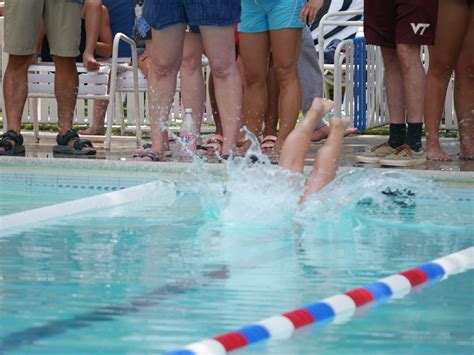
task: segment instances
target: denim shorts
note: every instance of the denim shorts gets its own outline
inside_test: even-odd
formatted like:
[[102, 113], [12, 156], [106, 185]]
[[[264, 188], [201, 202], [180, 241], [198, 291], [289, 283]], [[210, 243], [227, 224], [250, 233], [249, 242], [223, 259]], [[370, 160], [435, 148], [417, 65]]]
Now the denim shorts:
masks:
[[241, 0], [147, 0], [144, 6], [144, 16], [146, 20], [153, 28], [158, 30], [180, 23], [186, 23], [191, 26], [226, 26], [233, 25], [240, 22], [241, 6]]
[[299, 15], [303, 7], [306, 3], [306, 0], [242, 0], [242, 20], [239, 26], [239, 32], [254, 33], [289, 28], [303, 28], [305, 24], [299, 19]]

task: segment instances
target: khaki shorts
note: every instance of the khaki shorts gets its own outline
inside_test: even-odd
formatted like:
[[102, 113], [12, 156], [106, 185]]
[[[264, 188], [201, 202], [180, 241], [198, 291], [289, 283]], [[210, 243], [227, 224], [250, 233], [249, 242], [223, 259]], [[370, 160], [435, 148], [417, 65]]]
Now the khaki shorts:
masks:
[[79, 55], [79, 48], [81, 33], [81, 13], [80, 6], [76, 0], [6, 0], [5, 5], [4, 34], [5, 47], [4, 48], [5, 52], [14, 55], [30, 55], [36, 53], [36, 42], [42, 17], [44, 19], [45, 29], [49, 42], [51, 54], [63, 57], [75, 57]]

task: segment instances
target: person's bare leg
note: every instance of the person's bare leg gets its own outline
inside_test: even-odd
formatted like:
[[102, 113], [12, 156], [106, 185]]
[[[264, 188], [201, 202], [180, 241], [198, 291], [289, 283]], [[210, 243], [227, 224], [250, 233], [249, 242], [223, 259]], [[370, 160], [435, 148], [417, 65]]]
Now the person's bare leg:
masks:
[[55, 80], [55, 96], [57, 101], [58, 113], [58, 133], [63, 136], [72, 126], [78, 89], [78, 76], [75, 58], [63, 57], [53, 55], [53, 59], [56, 67]]
[[346, 118], [332, 117], [330, 121], [330, 132], [328, 138], [322, 147], [317, 150], [312, 170], [306, 182], [305, 192], [300, 200], [300, 204], [304, 203], [306, 200], [314, 194], [320, 191], [334, 179], [339, 167], [342, 148], [342, 143], [345, 131], [352, 119]]
[[[148, 109], [151, 125], [151, 141], [152, 147], [145, 151], [156, 154], [158, 158], [163, 158], [167, 141], [167, 133], [165, 129], [168, 123], [169, 115], [176, 88], [177, 78], [177, 74], [181, 65], [185, 32], [185, 24], [180, 23], [161, 30], [152, 29], [152, 43], [150, 52], [151, 58], [148, 82]], [[142, 154], [144, 150], [137, 150], [137, 153]], [[145, 157], [140, 160], [151, 160]]]
[[474, 4], [471, 2], [469, 13], [470, 17], [469, 25], [465, 36], [460, 56], [455, 68], [456, 78], [455, 76], [454, 101], [458, 122], [458, 126], [460, 142], [460, 150], [459, 155], [460, 159], [465, 159], [474, 160], [474, 49], [473, 45], [474, 41]]
[[290, 171], [302, 173], [304, 166], [304, 160], [311, 143], [311, 136], [315, 126], [326, 114], [334, 108], [334, 103], [333, 101], [320, 98], [315, 98], [302, 123], [295, 128], [289, 135], [285, 142], [281, 151], [281, 155], [279, 161], [279, 166]]
[[223, 156], [235, 153], [237, 136], [240, 124], [242, 105], [242, 85], [241, 78], [236, 63], [234, 35], [234, 26], [225, 26], [221, 27], [211, 26], [200, 26], [205, 52], [209, 59], [209, 63], [213, 74], [215, 87], [216, 98], [222, 122], [224, 141], [222, 152]]
[[99, 39], [102, 22], [102, 0], [85, 0], [82, 10], [83, 17], [85, 21], [86, 37], [86, 46], [85, 50], [83, 54], [83, 63], [85, 67], [89, 70], [97, 70], [100, 66], [96, 60], [94, 56], [96, 48], [97, 43]]
[[[266, 82], [270, 44], [269, 32], [262, 32], [260, 33], [240, 33], [240, 55], [244, 70], [244, 85], [243, 108], [242, 116], [243, 118], [243, 126], [258, 137], [261, 133], [264, 118], [267, 105], [267, 89]], [[243, 146], [244, 152], [249, 146], [249, 142]]]
[[181, 78], [181, 94], [184, 107], [193, 109], [193, 117], [197, 128], [201, 128], [205, 104], [205, 87], [202, 69], [202, 62], [203, 46], [201, 36], [202, 35], [188, 32], [185, 36], [182, 62], [180, 70]]
[[[21, 126], [21, 119], [28, 93], [27, 80], [28, 72], [28, 68], [32, 59], [32, 55], [9, 55], [9, 59], [3, 81], [3, 90], [5, 103], [5, 107], [8, 123], [8, 129], [20, 134]], [[0, 151], [5, 148], [0, 147]]]
[[439, 3], [437, 28], [435, 45], [429, 47], [429, 69], [427, 74], [426, 87], [426, 96], [424, 108], [424, 113], [426, 137], [425, 155], [428, 160], [453, 160], [450, 156], [442, 150], [439, 139], [439, 130], [444, 108], [445, 101], [448, 84], [461, 51], [463, 41], [469, 21], [469, 7], [465, 0], [444, 0]]
[[[78, 87], [79, 82], [75, 58], [57, 56], [53, 55], [56, 70], [55, 75], [55, 94], [58, 110], [58, 134], [62, 136], [66, 134], [68, 130], [72, 128], [75, 108], [77, 99]], [[95, 150], [91, 147], [84, 147], [83, 150]], [[69, 145], [74, 145], [75, 141], [70, 139]]]
[[[312, 142], [317, 142], [328, 137], [330, 131], [330, 127], [328, 125], [324, 125], [324, 126], [314, 131], [311, 138]], [[357, 128], [351, 127], [347, 128], [344, 133], [344, 136], [348, 136], [352, 134], [356, 134], [358, 132]]]
[[263, 137], [270, 135], [277, 136], [278, 132], [277, 128], [279, 119], [278, 105], [279, 97], [279, 86], [275, 71], [271, 65], [268, 70], [267, 79], [267, 108], [265, 116], [264, 121]]
[[420, 45], [397, 44], [397, 52], [399, 59], [400, 66], [403, 77], [404, 101], [405, 99], [407, 114], [407, 123], [423, 123], [423, 118], [424, 98], [425, 94], [426, 78], [425, 72], [420, 57]]
[[147, 40], [146, 43], [146, 48], [144, 52], [138, 58], [138, 67], [146, 79], [147, 79], [149, 74], [150, 68], [150, 57], [149, 52], [151, 51], [151, 47], [152, 45], [151, 40]]
[[223, 135], [221, 120], [218, 108], [217, 103], [215, 92], [215, 88], [214, 81], [212, 73], [212, 71], [210, 71], [209, 83], [209, 87], [208, 88], [210, 101], [213, 117], [216, 127], [216, 134], [218, 135]]
[[273, 65], [279, 85], [280, 90], [278, 107], [280, 123], [278, 137], [274, 147], [272, 155], [278, 157], [281, 149], [286, 139], [290, 133], [295, 127], [301, 107], [301, 90], [298, 78], [296, 65], [301, 41], [301, 29], [289, 28], [288, 29], [274, 30], [270, 31]]
[[94, 119], [91, 125], [87, 129], [79, 131], [79, 134], [86, 135], [105, 135], [105, 119], [108, 107], [108, 101], [104, 100], [94, 100], [93, 106], [94, 112]]
[[390, 118], [390, 123], [395, 124], [400, 124], [405, 123], [405, 98], [403, 94], [403, 77], [397, 53], [395, 49], [381, 47], [384, 66], [384, 81], [387, 98], [388, 109]]

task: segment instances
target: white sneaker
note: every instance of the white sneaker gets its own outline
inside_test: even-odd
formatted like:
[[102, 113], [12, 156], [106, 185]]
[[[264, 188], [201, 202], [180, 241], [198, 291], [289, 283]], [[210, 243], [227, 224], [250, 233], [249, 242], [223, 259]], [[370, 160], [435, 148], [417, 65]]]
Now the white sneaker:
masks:
[[356, 160], [359, 162], [370, 164], [375, 164], [379, 163], [381, 159], [395, 152], [396, 149], [392, 148], [388, 143], [384, 143], [373, 147], [368, 151], [362, 154], [356, 156]]
[[411, 149], [409, 145], [405, 144], [400, 147], [396, 149], [393, 153], [381, 159], [380, 160], [380, 164], [386, 166], [404, 167], [409, 166], [413, 166], [422, 164], [426, 162], [426, 160], [423, 149], [417, 152]]

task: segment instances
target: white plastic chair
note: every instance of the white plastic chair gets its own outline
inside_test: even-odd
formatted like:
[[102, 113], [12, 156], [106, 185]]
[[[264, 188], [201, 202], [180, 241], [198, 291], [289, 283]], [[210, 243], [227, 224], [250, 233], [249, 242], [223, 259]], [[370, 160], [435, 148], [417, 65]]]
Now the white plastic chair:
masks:
[[[363, 21], [343, 20], [337, 20], [337, 18], [355, 16], [364, 14], [362, 10], [354, 10], [352, 11], [339, 11], [325, 14], [321, 19], [318, 28], [318, 46], [319, 64], [322, 71], [324, 75], [324, 96], [329, 98], [329, 91], [327, 87], [327, 84], [335, 85], [335, 83], [331, 81], [331, 74], [334, 73], [334, 64], [324, 64], [324, 52], [325, 44], [324, 31], [325, 27], [330, 26], [352, 26], [359, 27], [363, 26]], [[341, 68], [344, 72], [345, 68], [343, 63]]]
[[[139, 98], [139, 85], [138, 66], [136, 46], [135, 42], [127, 36], [121, 33], [117, 33], [114, 39], [113, 46], [113, 56], [110, 64], [103, 66], [97, 71], [88, 71], [81, 63], [77, 66], [79, 77], [78, 99], [91, 100], [104, 100], [109, 101], [108, 109], [106, 117], [107, 124], [104, 149], [110, 150], [112, 133], [112, 124], [116, 115], [116, 96], [118, 92], [131, 91], [134, 93], [135, 103], [135, 119], [137, 123], [136, 136], [136, 143], [138, 148], [141, 144], [141, 132]], [[56, 68], [53, 63], [41, 63], [30, 66], [28, 74], [28, 97], [30, 100], [30, 112], [33, 123], [34, 131], [34, 135], [37, 141], [39, 140], [39, 124], [40, 120], [39, 113], [40, 98], [54, 99], [54, 81]], [[132, 65], [127, 67], [125, 71], [131, 71], [131, 79], [124, 82], [121, 72], [123, 68], [118, 62], [118, 49], [120, 41], [124, 41], [130, 45], [132, 49]], [[6, 119], [4, 126], [6, 130]]]

